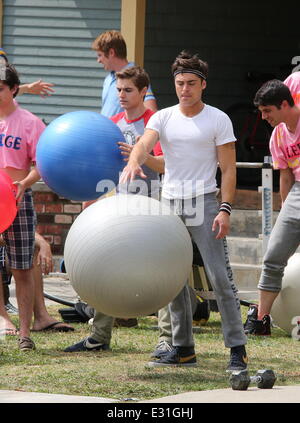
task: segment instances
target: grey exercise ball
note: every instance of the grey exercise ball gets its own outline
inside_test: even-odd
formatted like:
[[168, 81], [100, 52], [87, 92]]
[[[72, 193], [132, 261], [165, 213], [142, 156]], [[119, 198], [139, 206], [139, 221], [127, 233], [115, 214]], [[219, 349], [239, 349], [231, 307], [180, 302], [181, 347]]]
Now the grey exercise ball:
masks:
[[71, 227], [66, 240], [64, 253], [66, 269], [73, 287], [81, 298], [98, 311], [114, 317], [136, 317], [153, 313], [166, 305], [176, 297], [186, 283], [192, 267], [193, 250], [190, 236], [184, 224], [179, 217], [170, 213], [169, 209], [164, 206], [157, 200], [140, 195], [129, 195], [119, 194], [98, 201], [87, 208], [79, 215]]
[[282, 283], [282, 289], [272, 306], [271, 313], [274, 323], [284, 330], [290, 335], [295, 324], [293, 321], [295, 316], [300, 316], [300, 253], [295, 253], [288, 261], [287, 266], [286, 266]]

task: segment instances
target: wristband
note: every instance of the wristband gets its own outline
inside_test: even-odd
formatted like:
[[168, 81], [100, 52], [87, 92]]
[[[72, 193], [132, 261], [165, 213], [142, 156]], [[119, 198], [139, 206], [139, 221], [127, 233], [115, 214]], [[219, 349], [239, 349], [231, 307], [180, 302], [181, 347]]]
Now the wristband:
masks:
[[229, 215], [231, 215], [232, 207], [230, 203], [226, 202], [222, 202], [219, 209], [220, 212], [223, 211], [227, 213]]

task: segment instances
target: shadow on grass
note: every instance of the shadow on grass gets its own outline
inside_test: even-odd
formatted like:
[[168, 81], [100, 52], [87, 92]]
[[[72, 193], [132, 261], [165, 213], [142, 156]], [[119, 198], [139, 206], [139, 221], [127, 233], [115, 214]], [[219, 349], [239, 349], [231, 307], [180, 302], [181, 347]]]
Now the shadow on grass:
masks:
[[120, 355], [128, 355], [126, 354], [135, 355], [141, 355], [141, 349], [130, 347], [115, 347], [110, 351], [91, 351], [69, 352], [64, 352], [64, 349], [68, 346], [64, 346], [62, 349], [46, 348], [39, 351], [40, 356], [45, 355], [56, 357], [82, 357], [80, 358], [89, 357], [99, 358], [103, 357], [120, 358]]
[[193, 368], [193, 370], [189, 369], [180, 369], [177, 368], [173, 369], [150, 369], [146, 372], [141, 373], [137, 373], [133, 376], [131, 376], [131, 380], [136, 380], [140, 381], [162, 383], [167, 385], [170, 384], [175, 384], [177, 388], [181, 387], [181, 389], [186, 390], [186, 385], [192, 386], [193, 385], [203, 385], [209, 383], [214, 385], [219, 384], [227, 386], [229, 377], [225, 372], [212, 371], [208, 369]]

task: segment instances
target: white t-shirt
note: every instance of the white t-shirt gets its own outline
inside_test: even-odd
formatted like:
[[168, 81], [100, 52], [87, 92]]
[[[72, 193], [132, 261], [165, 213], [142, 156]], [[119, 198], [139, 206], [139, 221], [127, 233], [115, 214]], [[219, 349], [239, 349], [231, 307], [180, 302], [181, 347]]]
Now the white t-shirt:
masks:
[[163, 109], [155, 113], [149, 120], [146, 128], [154, 130], [158, 133], [165, 160], [165, 172], [163, 184], [162, 196], [168, 199], [185, 199], [194, 197], [202, 194], [216, 191], [217, 151], [216, 147], [236, 140], [233, 131], [232, 123], [227, 115], [219, 109], [205, 104], [201, 112], [193, 117], [188, 117], [182, 114], [178, 105]]

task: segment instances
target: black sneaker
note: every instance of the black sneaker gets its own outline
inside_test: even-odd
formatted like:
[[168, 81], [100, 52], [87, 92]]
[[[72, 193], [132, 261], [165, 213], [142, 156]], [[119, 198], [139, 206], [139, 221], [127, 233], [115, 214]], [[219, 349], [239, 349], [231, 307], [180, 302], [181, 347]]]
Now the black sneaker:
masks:
[[68, 347], [63, 351], [66, 352], [71, 352], [92, 351], [97, 351], [101, 350], [105, 351], [110, 350], [110, 348], [108, 344], [102, 344], [90, 337], [88, 337], [77, 343]]
[[193, 315], [193, 321], [201, 325], [205, 325], [209, 319], [210, 315], [210, 312], [209, 301], [205, 300], [202, 300], [198, 295], [197, 297], [197, 302], [196, 309]]
[[229, 372], [234, 371], [238, 371], [247, 369], [248, 360], [245, 347], [243, 344], [242, 346], [238, 346], [234, 347], [231, 348], [230, 357], [229, 363], [226, 371]]
[[244, 328], [245, 334], [251, 333], [251, 331], [253, 328], [254, 323], [257, 319], [258, 313], [258, 307], [256, 304], [252, 304], [251, 306], [250, 304], [247, 314], [247, 318], [244, 324]]
[[147, 367], [159, 367], [170, 366], [176, 367], [180, 366], [185, 367], [196, 367], [197, 365], [195, 352], [194, 347], [180, 347], [176, 346], [172, 351], [161, 356], [161, 358], [157, 360], [148, 362]]
[[247, 315], [247, 319], [244, 325], [244, 330], [246, 335], [268, 336], [271, 335], [271, 320], [269, 315], [265, 315], [262, 320], [257, 320], [258, 314], [258, 309], [257, 305], [251, 305], [249, 308]]
[[159, 359], [164, 355], [174, 350], [174, 348], [171, 343], [168, 342], [164, 340], [161, 340], [156, 346], [155, 350], [152, 352], [151, 357], [151, 358], [155, 358]]

